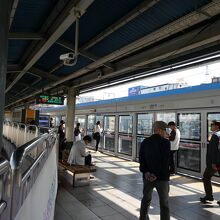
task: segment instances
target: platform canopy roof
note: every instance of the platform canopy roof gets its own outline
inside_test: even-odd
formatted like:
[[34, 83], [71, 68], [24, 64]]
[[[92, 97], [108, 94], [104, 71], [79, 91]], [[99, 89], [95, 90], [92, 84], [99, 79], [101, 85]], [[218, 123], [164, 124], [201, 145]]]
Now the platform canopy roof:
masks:
[[[6, 99], [5, 107], [9, 108], [30, 101], [36, 95], [40, 93], [57, 94], [66, 94], [68, 87], [75, 87], [78, 92], [119, 81], [140, 75], [144, 72], [145, 76], [150, 75], [152, 71], [159, 70], [209, 56], [218, 55], [220, 48], [220, 0], [214, 0], [96, 0], [14, 0], [11, 5], [8, 41], [8, 64], [7, 68]], [[60, 58], [60, 54], [73, 53], [78, 49], [76, 65], [66, 66]], [[79, 27], [78, 42], [75, 38], [76, 22], [79, 17]]]

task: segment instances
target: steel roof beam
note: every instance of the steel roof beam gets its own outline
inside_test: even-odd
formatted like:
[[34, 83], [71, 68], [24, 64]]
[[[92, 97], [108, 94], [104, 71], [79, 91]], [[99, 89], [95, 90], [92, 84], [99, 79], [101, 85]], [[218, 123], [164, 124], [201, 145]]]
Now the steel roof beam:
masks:
[[45, 78], [51, 81], [56, 81], [60, 79], [60, 78], [47, 72], [37, 68], [33, 67], [29, 69], [28, 72], [33, 73], [31, 74], [37, 75], [43, 78]]
[[[51, 74], [51, 73], [44, 71], [38, 68], [32, 67], [32, 68], [28, 70], [28, 74], [29, 73], [38, 77], [42, 78], [47, 79], [54, 82], [55, 81], [59, 80], [60, 78], [56, 76]], [[15, 72], [13, 73], [21, 72], [22, 70], [21, 66], [18, 64], [8, 64], [7, 68], [7, 72]]]
[[87, 50], [91, 47], [99, 42], [114, 32], [129, 22], [153, 6], [161, 0], [145, 0], [127, 14], [120, 19], [115, 23], [112, 25], [111, 25], [105, 30], [89, 41], [84, 45], [79, 49], [81, 50]]
[[7, 88], [5, 91], [6, 94], [22, 77], [43, 55], [62, 35], [72, 24], [74, 22], [75, 22], [77, 16], [78, 16], [75, 10], [81, 10], [81, 13], [84, 14], [86, 9], [92, 4], [94, 0], [80, 0], [76, 5], [74, 4], [70, 9], [68, 13], [62, 20], [60, 24], [56, 27], [54, 27], [55, 29], [48, 38], [41, 43], [38, 48], [34, 51], [33, 52], [28, 61], [24, 66], [23, 70], [20, 73], [15, 79]]
[[[89, 52], [85, 51], [79, 49], [79, 54], [84, 57], [93, 61], [97, 61], [99, 59], [98, 57], [94, 55]], [[74, 52], [75, 52], [75, 49], [74, 45], [71, 44], [63, 40], [58, 40], [56, 43], [61, 46]], [[112, 64], [107, 62], [108, 63], [104, 63], [103, 65], [110, 69], [114, 69], [114, 68]]]
[[25, 33], [13, 32], [9, 32], [9, 36], [8, 39], [13, 40], [41, 40], [43, 39], [43, 35], [39, 33]]
[[14, 0], [12, 3], [10, 15], [9, 27], [9, 31], [12, 24], [14, 19], [15, 13], [16, 12], [19, 1], [20, 0]]

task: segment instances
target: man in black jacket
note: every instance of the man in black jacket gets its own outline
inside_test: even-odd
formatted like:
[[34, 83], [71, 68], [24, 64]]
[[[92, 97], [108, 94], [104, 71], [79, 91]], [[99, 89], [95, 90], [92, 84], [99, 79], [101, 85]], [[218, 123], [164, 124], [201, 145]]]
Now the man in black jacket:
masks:
[[[205, 197], [200, 198], [200, 201], [203, 203], [207, 203], [207, 201], [212, 201], [214, 200], [213, 196], [213, 192], [211, 183], [211, 179], [217, 170], [220, 176], [220, 122], [214, 121], [212, 121], [211, 126], [212, 136], [209, 143], [207, 147], [206, 162], [206, 168], [203, 175], [203, 181], [205, 192]], [[216, 202], [220, 205], [220, 201]]]
[[143, 181], [144, 185], [143, 192], [143, 197], [141, 202], [140, 215], [140, 220], [149, 220], [148, 211], [151, 202], [153, 189], [155, 187], [159, 195], [160, 203], [160, 210], [161, 220], [170, 220], [169, 203], [168, 201], [169, 197], [169, 161], [170, 147], [170, 143], [168, 139], [166, 139], [167, 135], [166, 128], [167, 130], [168, 126], [165, 122], [161, 121], [156, 121], [153, 126], [154, 130], [154, 134], [150, 137], [145, 139], [141, 144], [141, 146], [139, 154], [140, 170], [143, 174]]

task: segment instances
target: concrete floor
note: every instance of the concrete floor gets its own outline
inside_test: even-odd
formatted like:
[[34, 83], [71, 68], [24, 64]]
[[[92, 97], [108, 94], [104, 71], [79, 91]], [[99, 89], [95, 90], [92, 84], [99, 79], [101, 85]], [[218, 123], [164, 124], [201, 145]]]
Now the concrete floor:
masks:
[[[139, 215], [140, 202], [142, 197], [142, 177], [139, 171], [139, 164], [135, 162], [126, 161], [122, 159], [99, 153], [92, 152], [93, 158], [97, 168], [97, 172], [92, 174], [93, 178], [89, 186], [77, 187], [72, 187], [70, 183], [66, 181], [63, 171], [60, 171], [60, 181], [57, 198], [55, 214], [55, 220], [96, 220], [100, 219], [107, 220], [137, 220]], [[170, 186], [170, 202], [171, 218], [172, 220], [176, 219], [180, 220], [184, 219], [189, 220], [220, 220], [220, 206], [216, 205], [216, 200], [209, 204], [204, 205], [199, 202], [199, 197], [204, 195], [203, 185], [200, 181], [182, 176], [177, 175], [171, 177]], [[150, 219], [159, 220], [159, 203], [156, 191], [154, 191], [150, 211]], [[214, 196], [216, 199], [220, 199], [220, 186], [213, 186]]]

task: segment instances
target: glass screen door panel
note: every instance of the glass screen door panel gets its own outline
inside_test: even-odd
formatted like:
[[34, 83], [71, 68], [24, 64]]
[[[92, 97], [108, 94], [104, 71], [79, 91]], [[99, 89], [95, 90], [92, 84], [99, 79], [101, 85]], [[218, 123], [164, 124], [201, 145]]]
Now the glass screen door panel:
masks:
[[173, 112], [164, 112], [160, 113], [156, 113], [155, 116], [155, 120], [158, 121], [163, 121], [167, 123], [171, 122], [169, 121], [174, 121], [175, 123], [175, 118], [176, 114]]
[[96, 115], [96, 118], [95, 123], [97, 123], [97, 121], [100, 121], [100, 131], [101, 129], [100, 139], [99, 150], [103, 149], [104, 143], [104, 135], [103, 131], [104, 121], [104, 116], [102, 115]]
[[132, 138], [131, 136], [119, 135], [119, 139], [118, 150], [119, 153], [124, 154], [131, 156], [132, 154]]
[[137, 127], [137, 135], [146, 135], [150, 136], [153, 132], [153, 128], [152, 130], [153, 124], [153, 113], [148, 113], [150, 114], [145, 113], [147, 114], [138, 114], [137, 117], [137, 122], [138, 120]]
[[201, 117], [202, 113], [200, 112], [186, 112], [182, 113], [178, 113], [177, 116], [177, 125], [180, 131], [180, 138], [181, 136], [179, 149], [177, 153], [177, 171], [191, 175], [198, 176], [196, 177], [201, 177], [202, 175], [202, 171], [201, 166], [202, 160], [201, 156], [202, 152], [202, 128], [201, 130], [202, 122]]
[[88, 115], [87, 124], [87, 130], [88, 132], [92, 132], [94, 128], [95, 124], [95, 115]]
[[146, 138], [142, 136], [138, 136], [140, 137], [137, 137], [137, 147], [136, 154], [136, 158], [139, 158], [139, 153], [142, 141]]
[[181, 139], [192, 140], [196, 140], [200, 141], [201, 139], [201, 113], [181, 113], [179, 114], [178, 115], [178, 122], [179, 128], [181, 135]]
[[85, 136], [86, 122], [86, 116], [84, 115], [76, 115], [75, 117], [75, 121], [74, 128], [78, 122], [79, 124], [80, 122], [81, 139], [82, 138]]
[[177, 163], [179, 168], [181, 168], [193, 171], [200, 173], [201, 171], [201, 165], [200, 167], [201, 161], [200, 157], [201, 151], [201, 147], [199, 143], [180, 142], [180, 147], [178, 152]]
[[132, 116], [128, 115], [120, 115], [119, 117], [118, 142], [118, 147], [117, 151], [118, 153], [130, 156], [132, 155], [132, 142], [133, 124], [133, 120]]
[[114, 152], [115, 148], [115, 135], [113, 134], [109, 134], [105, 133], [103, 137], [103, 143], [104, 141], [103, 148], [103, 149], [109, 151]]
[[152, 113], [139, 113], [141, 114], [137, 114], [137, 130], [136, 153], [136, 159], [139, 158], [139, 153], [141, 144], [143, 140], [147, 137], [151, 136], [153, 133], [153, 126], [154, 114]]
[[104, 123], [103, 140], [103, 149], [109, 151], [114, 152], [115, 150], [115, 116], [104, 116]]

